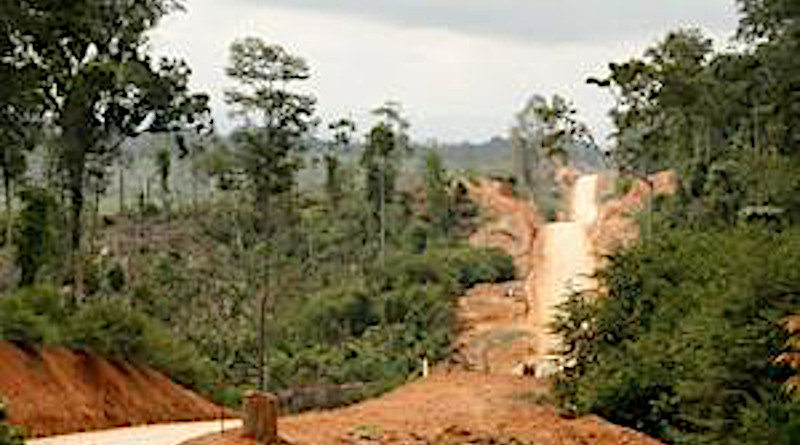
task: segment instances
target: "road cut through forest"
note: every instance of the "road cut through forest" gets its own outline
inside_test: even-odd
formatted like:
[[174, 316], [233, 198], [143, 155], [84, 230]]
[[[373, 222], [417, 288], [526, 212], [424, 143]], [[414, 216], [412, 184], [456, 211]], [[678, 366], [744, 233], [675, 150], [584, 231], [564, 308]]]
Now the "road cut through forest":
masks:
[[[485, 180], [473, 183], [470, 191], [473, 198], [482, 208], [485, 216], [483, 226], [470, 238], [473, 245], [498, 247], [513, 255], [520, 279], [516, 282], [478, 285], [459, 301], [460, 329], [453, 362], [436, 368], [430, 377], [417, 379], [379, 398], [341, 409], [282, 417], [278, 428], [283, 439], [296, 445], [343, 444], [393, 444], [522, 443], [554, 445], [604, 444], [653, 445], [661, 443], [636, 431], [614, 425], [594, 416], [577, 419], [566, 418], [555, 408], [542, 402], [550, 388], [549, 381], [528, 375], [516, 375], [520, 364], [533, 363], [549, 352], [555, 341], [545, 324], [557, 304], [563, 300], [569, 285], [583, 290], [592, 285], [593, 255], [589, 233], [597, 215], [597, 175], [578, 178], [570, 192], [568, 221], [545, 224], [531, 201], [516, 197], [503, 182]], [[252, 439], [233, 435], [200, 438], [186, 445], [251, 445]]]

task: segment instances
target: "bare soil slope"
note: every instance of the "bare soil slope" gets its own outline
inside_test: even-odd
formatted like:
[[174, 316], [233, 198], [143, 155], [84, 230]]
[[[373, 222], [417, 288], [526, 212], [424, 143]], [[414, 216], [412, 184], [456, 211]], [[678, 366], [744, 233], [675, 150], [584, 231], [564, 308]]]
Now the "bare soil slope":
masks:
[[509, 375], [520, 372], [520, 365], [526, 364], [535, 353], [536, 327], [531, 321], [533, 315], [520, 281], [502, 284], [485, 284], [477, 286], [469, 291], [467, 295], [459, 299], [459, 333], [455, 349], [459, 357], [454, 357], [454, 361], [461, 359], [462, 369], [483, 372]]
[[38, 437], [122, 426], [164, 422], [214, 419], [220, 415], [220, 408], [159, 373], [147, 368], [107, 360], [88, 353], [75, 352], [60, 348], [46, 349], [41, 354], [24, 351], [7, 342], [0, 342], [0, 392], [10, 403], [13, 423], [24, 426], [31, 437]]
[[[639, 239], [639, 226], [633, 215], [645, 210], [651, 190], [649, 185], [643, 181], [636, 181], [626, 194], [601, 204], [599, 209], [598, 220], [591, 234], [598, 258], [609, 255]], [[654, 196], [673, 195], [678, 191], [678, 180], [676, 174], [671, 171], [662, 171], [649, 176], [648, 180], [652, 185], [652, 192]], [[613, 178], [608, 178], [603, 188], [613, 188]]]
[[514, 196], [510, 185], [502, 182], [489, 180], [482, 180], [469, 186], [470, 197], [480, 206], [485, 217], [484, 225], [470, 238], [470, 243], [477, 246], [490, 247], [495, 247], [503, 250], [513, 257], [518, 276], [523, 277], [527, 276], [531, 271], [536, 238], [540, 230], [544, 225], [544, 220], [532, 202], [521, 199]]

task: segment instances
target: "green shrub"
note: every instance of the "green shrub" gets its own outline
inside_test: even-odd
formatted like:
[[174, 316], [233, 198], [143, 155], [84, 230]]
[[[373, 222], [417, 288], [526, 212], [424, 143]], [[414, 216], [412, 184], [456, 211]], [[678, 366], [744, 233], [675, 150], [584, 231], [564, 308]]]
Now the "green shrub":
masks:
[[[608, 268], [599, 275], [610, 295], [593, 306], [572, 304], [561, 330], [575, 365], [566, 369], [559, 385], [568, 405], [582, 412], [593, 412], [625, 426], [636, 428], [670, 442], [690, 444], [723, 443], [793, 443], [762, 441], [756, 437], [785, 438], [800, 427], [800, 417], [784, 403], [776, 402], [780, 385], [789, 375], [787, 370], [771, 364], [784, 349], [785, 337], [778, 322], [800, 305], [800, 230], [776, 233], [751, 227], [709, 231], [674, 229], [658, 231], [658, 236], [613, 258]], [[764, 418], [763, 431], [750, 440], [741, 430], [756, 418]]]
[[125, 272], [120, 264], [115, 261], [108, 269], [106, 276], [107, 281], [109, 286], [112, 291], [117, 292], [122, 291], [125, 286], [126, 282], [126, 276]]
[[75, 347], [87, 349], [106, 356], [150, 366], [169, 375], [174, 381], [202, 390], [210, 390], [209, 385], [212, 379], [212, 371], [206, 360], [202, 359], [192, 344], [175, 340], [170, 332], [153, 319], [144, 314], [115, 301], [106, 301], [92, 304], [82, 309], [73, 316], [69, 325], [69, 343]]
[[494, 283], [512, 280], [514, 276], [514, 267], [512, 257], [496, 249], [478, 249], [470, 247], [460, 247], [435, 251], [431, 253], [432, 261], [439, 263], [449, 269], [461, 286], [468, 288], [480, 283]]
[[16, 258], [17, 264], [21, 271], [21, 277], [20, 282], [22, 286], [28, 286], [33, 284], [40, 269], [53, 259], [56, 250], [55, 217], [57, 209], [57, 204], [50, 192], [43, 188], [29, 186], [23, 189], [20, 194], [23, 207], [16, 221], [16, 233], [13, 239], [17, 249]]
[[150, 333], [158, 329], [153, 321], [143, 314], [111, 301], [104, 301], [86, 306], [73, 316], [70, 325], [70, 340], [75, 346], [94, 351], [107, 356], [127, 360], [144, 362], [150, 353], [147, 342], [151, 336], [161, 334], [167, 336], [166, 332], [154, 334]]
[[629, 175], [621, 175], [615, 178], [614, 185], [614, 196], [619, 197], [627, 195], [633, 188], [637, 183], [640, 180], [636, 178]]
[[752, 397], [746, 405], [741, 408], [741, 423], [737, 429], [735, 443], [748, 444], [794, 445], [800, 437], [800, 407], [796, 400], [788, 400], [785, 395], [777, 394], [761, 394], [761, 402]]
[[27, 347], [36, 347], [57, 342], [61, 338], [60, 323], [66, 318], [63, 301], [56, 291], [50, 288], [25, 288], [10, 296], [0, 297], [0, 338]]
[[423, 254], [426, 250], [428, 246], [429, 240], [432, 236], [432, 229], [429, 224], [422, 222], [415, 222], [408, 225], [401, 233], [402, 245], [408, 248], [411, 253], [418, 254]]
[[236, 409], [242, 406], [242, 402], [244, 394], [242, 389], [231, 386], [225, 386], [223, 387], [216, 387], [211, 393], [211, 399], [215, 404]]
[[192, 342], [175, 340], [165, 329], [155, 329], [148, 332], [146, 343], [150, 350], [149, 356], [144, 359], [146, 364], [168, 375], [173, 381], [207, 394], [211, 394], [213, 390], [214, 374], [214, 369], [211, 362], [199, 352]]

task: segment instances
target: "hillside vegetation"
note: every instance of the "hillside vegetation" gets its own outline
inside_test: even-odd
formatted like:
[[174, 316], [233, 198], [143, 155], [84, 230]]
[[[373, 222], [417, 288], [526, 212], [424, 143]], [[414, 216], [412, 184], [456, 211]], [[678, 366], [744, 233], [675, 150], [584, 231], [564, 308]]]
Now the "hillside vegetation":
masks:
[[[343, 118], [322, 124], [316, 115], [317, 100], [302, 87], [310, 75], [309, 63], [280, 46], [251, 36], [232, 42], [226, 72], [232, 83], [224, 98], [234, 113], [235, 129], [225, 137], [214, 135], [207, 95], [189, 90], [190, 69], [182, 60], [158, 59], [149, 54], [147, 34], [163, 17], [182, 8], [181, 2], [158, 0], [138, 3], [81, 1], [62, 8], [39, 0], [3, 6], [0, 16], [0, 146], [0, 173], [6, 193], [0, 271], [0, 337], [35, 355], [48, 346], [63, 346], [127, 363], [150, 366], [222, 403], [236, 405], [245, 389], [280, 389], [352, 383], [363, 390], [353, 400], [384, 391], [412, 377], [425, 357], [436, 362], [447, 355], [454, 332], [454, 299], [474, 284], [512, 279], [512, 259], [497, 251], [469, 248], [465, 241], [479, 215], [467, 198], [464, 180], [451, 176], [438, 153], [413, 146], [400, 104], [388, 103], [376, 108], [372, 126], [360, 136], [353, 123]], [[400, 181], [413, 152], [424, 153], [425, 165], [414, 181]], [[322, 180], [316, 188], [301, 184], [300, 173], [308, 169]]]
[[[241, 389], [258, 384], [260, 311], [264, 311], [265, 377], [271, 390], [312, 384], [360, 382], [371, 383], [369, 392], [379, 392], [404, 380], [418, 368], [422, 355], [438, 361], [447, 354], [454, 331], [454, 299], [475, 283], [512, 279], [514, 273], [510, 258], [498, 252], [470, 248], [457, 240], [468, 232], [475, 210], [462, 187], [452, 188], [441, 170], [441, 192], [430, 188], [431, 199], [437, 198], [454, 220], [438, 221], [434, 209], [426, 210], [424, 195], [417, 211], [413, 195], [399, 195], [387, 207], [392, 222], [387, 222], [385, 254], [381, 252], [360, 187], [348, 186], [337, 199], [336, 208], [325, 196], [293, 197], [294, 207], [279, 231], [267, 238], [258, 228], [260, 216], [245, 203], [246, 193], [238, 191], [227, 192], [219, 199], [179, 213], [155, 209], [103, 217], [84, 261], [84, 296], [79, 302], [58, 287], [65, 271], [57, 264], [59, 227], [50, 223], [43, 227], [53, 235], [38, 239], [53, 249], [41, 266], [34, 284], [12, 291], [0, 301], [0, 337], [26, 347], [64, 345], [155, 367], [169, 374], [175, 380], [215, 396], [221, 402], [236, 403]], [[53, 200], [43, 219], [58, 216], [58, 204]], [[36, 210], [24, 207], [20, 219]]]
[[613, 255], [600, 275], [603, 296], [573, 295], [555, 327], [565, 338], [565, 369], [556, 386], [566, 408], [582, 413], [594, 412], [616, 423], [633, 427], [674, 444], [794, 444], [800, 437], [800, 407], [784, 385], [793, 373], [791, 360], [777, 360], [795, 347], [783, 330], [784, 320], [797, 311], [800, 304], [799, 211], [800, 169], [797, 163], [800, 131], [797, 56], [800, 52], [800, 16], [796, 1], [746, 0], [737, 2], [742, 12], [738, 38], [743, 51], [714, 52], [712, 43], [697, 30], [676, 31], [645, 52], [644, 57], [610, 65], [608, 77], [589, 81], [615, 93], [619, 103], [612, 113], [616, 126], [612, 156], [622, 171], [642, 176], [664, 168], [676, 171], [682, 183], [676, 197], [656, 199], [652, 216], [640, 215], [643, 226], [641, 241]]

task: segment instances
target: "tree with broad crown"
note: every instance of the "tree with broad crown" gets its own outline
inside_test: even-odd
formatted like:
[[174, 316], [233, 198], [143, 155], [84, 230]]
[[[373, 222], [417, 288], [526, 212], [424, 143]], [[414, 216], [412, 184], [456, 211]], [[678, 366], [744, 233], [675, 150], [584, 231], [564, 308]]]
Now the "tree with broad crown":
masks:
[[41, 73], [41, 89], [53, 126], [57, 129], [61, 168], [71, 202], [70, 236], [77, 297], [82, 297], [82, 213], [85, 201], [84, 188], [92, 171], [102, 174], [114, 159], [121, 144], [126, 140], [145, 133], [175, 131], [185, 129], [203, 130], [209, 128], [208, 96], [190, 94], [188, 88], [189, 68], [183, 61], [163, 59], [157, 62], [146, 51], [147, 39], [145, 34], [167, 14], [182, 9], [182, 3], [176, 0], [77, 0], [66, 2], [55, 0], [30, 0], [25, 2], [27, 17], [14, 25], [14, 45], [15, 65], [22, 67], [33, 67]]
[[795, 0], [736, 0], [744, 16], [740, 22], [738, 33], [740, 37], [750, 41], [761, 39], [773, 40], [788, 37], [800, 31], [800, 4]]
[[311, 96], [293, 92], [289, 88], [293, 83], [306, 80], [310, 77], [310, 70], [304, 59], [290, 54], [279, 45], [269, 44], [258, 38], [247, 38], [233, 43], [230, 50], [230, 63], [227, 69], [227, 75], [238, 83], [240, 87], [226, 91], [226, 102], [233, 107], [233, 115], [242, 120], [244, 126], [236, 130], [232, 138], [241, 158], [241, 164], [253, 194], [255, 207], [266, 220], [274, 197], [290, 191], [295, 185], [297, 172], [301, 165], [297, 155], [303, 148], [303, 138], [317, 124], [313, 118], [316, 100]]

